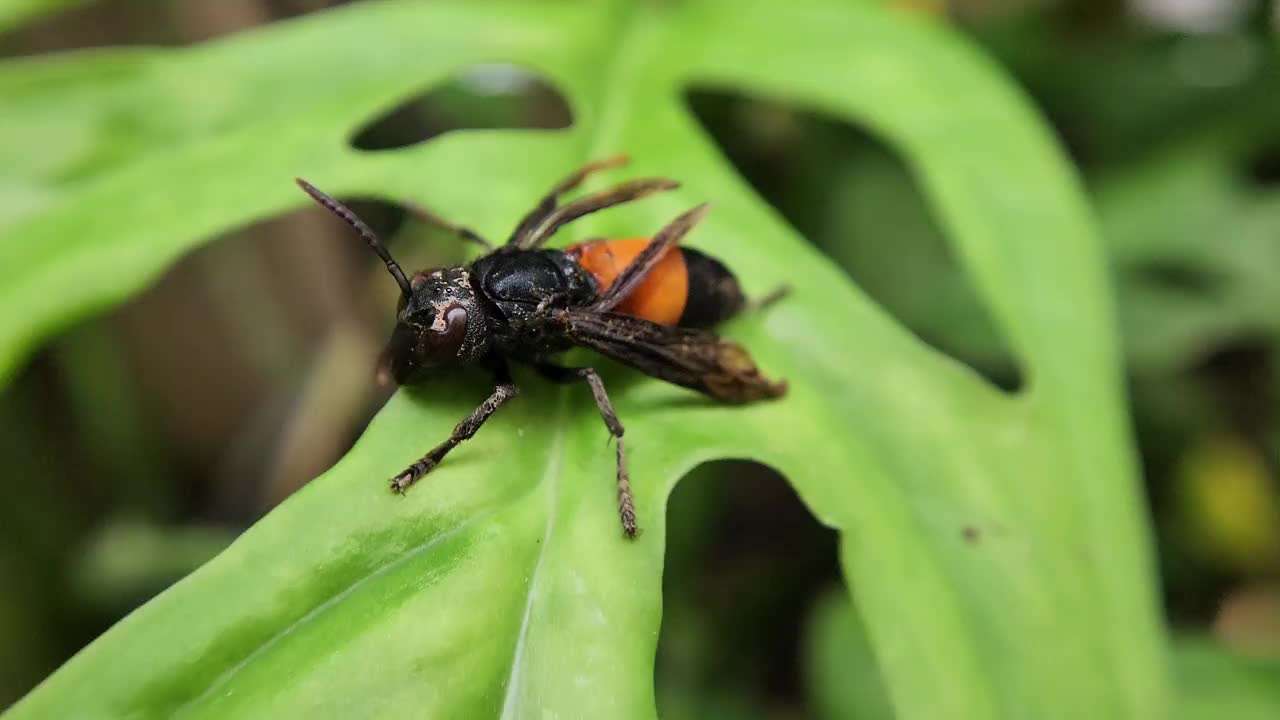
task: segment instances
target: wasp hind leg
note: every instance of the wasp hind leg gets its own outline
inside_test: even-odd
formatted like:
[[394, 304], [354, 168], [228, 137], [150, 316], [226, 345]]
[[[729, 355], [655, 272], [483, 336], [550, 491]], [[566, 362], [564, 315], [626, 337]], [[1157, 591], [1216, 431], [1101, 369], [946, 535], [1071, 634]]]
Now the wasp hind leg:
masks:
[[551, 381], [562, 384], [583, 381], [589, 385], [598, 410], [616, 445], [617, 491], [618, 510], [623, 531], [628, 539], [634, 539], [638, 533], [635, 507], [626, 467], [623, 435], [624, 429], [613, 408], [601, 379], [593, 368], [571, 368], [545, 363], [538, 363], [534, 366], [542, 376]]
[[765, 311], [770, 307], [789, 296], [792, 290], [791, 285], [783, 284], [775, 288], [770, 292], [759, 298], [747, 301], [742, 310], [743, 313], [753, 313]]
[[451, 450], [464, 441], [472, 437], [494, 412], [509, 400], [518, 394], [518, 389], [514, 384], [505, 365], [500, 365], [495, 374], [495, 387], [491, 395], [474, 410], [469, 416], [456, 425], [449, 437], [392, 479], [389, 485], [394, 492], [403, 494], [412, 484], [435, 468]]

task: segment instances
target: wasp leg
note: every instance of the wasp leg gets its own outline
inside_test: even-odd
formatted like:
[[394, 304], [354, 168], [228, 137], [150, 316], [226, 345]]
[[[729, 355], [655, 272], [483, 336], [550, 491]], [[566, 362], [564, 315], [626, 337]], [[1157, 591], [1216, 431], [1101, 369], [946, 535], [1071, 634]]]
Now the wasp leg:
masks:
[[648, 178], [626, 182], [599, 192], [581, 197], [563, 206], [555, 207], [537, 218], [537, 222], [527, 227], [520, 227], [509, 244], [520, 249], [534, 249], [546, 243], [562, 226], [588, 214], [611, 207], [640, 199], [656, 192], [672, 190], [680, 186], [678, 182], [664, 178]]
[[593, 368], [569, 368], [547, 363], [539, 363], [534, 366], [539, 373], [552, 382], [565, 383], [585, 381], [589, 386], [600, 414], [611, 435], [616, 442], [617, 492], [618, 509], [621, 523], [625, 535], [630, 539], [634, 539], [637, 534], [636, 516], [633, 498], [626, 467], [623, 435], [624, 429], [613, 408], [601, 379]]
[[791, 285], [783, 284], [758, 299], [748, 301], [741, 311], [744, 313], [752, 313], [764, 311], [773, 305], [789, 296], [792, 290]]
[[451, 450], [465, 440], [471, 438], [494, 412], [509, 400], [517, 395], [518, 391], [505, 368], [500, 368], [497, 373], [496, 385], [491, 395], [475, 409], [472, 413], [455, 427], [448, 439], [438, 445], [391, 480], [390, 485], [393, 491], [403, 494], [408, 487], [435, 468]]
[[421, 222], [434, 226], [456, 236], [462, 240], [480, 245], [488, 251], [496, 249], [492, 243], [469, 228], [451, 223], [422, 206], [412, 202], [405, 202], [406, 209]]
[[629, 157], [624, 154], [619, 154], [604, 159], [587, 163], [549, 190], [540, 203], [539, 208], [548, 204], [554, 207], [560, 196], [576, 188], [591, 175], [604, 170], [617, 168], [626, 165], [629, 161]]
[[521, 245], [525, 236], [555, 210], [562, 195], [574, 189], [591, 175], [604, 170], [620, 167], [628, 163], [630, 159], [625, 155], [618, 155], [586, 164], [554, 186], [543, 196], [535, 207], [521, 220], [509, 241], [512, 245]]

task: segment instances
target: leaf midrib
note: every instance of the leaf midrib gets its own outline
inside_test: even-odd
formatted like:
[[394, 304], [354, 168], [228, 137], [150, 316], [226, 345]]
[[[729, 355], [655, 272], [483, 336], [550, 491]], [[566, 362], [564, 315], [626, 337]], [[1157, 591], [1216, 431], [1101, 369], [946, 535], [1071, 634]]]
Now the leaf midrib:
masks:
[[[516, 641], [511, 664], [506, 680], [503, 706], [500, 716], [501, 720], [513, 720], [518, 717], [525, 645], [545, 559], [551, 545], [559, 498], [560, 477], [570, 402], [569, 394], [575, 386], [565, 386], [557, 390], [556, 424], [547, 466], [540, 484], [548, 486], [546, 524], [541, 546], [528, 587], [524, 612]], [[614, 21], [600, 23], [615, 30], [612, 41], [598, 47], [615, 48], [601, 65], [599, 94], [605, 101], [594, 106], [604, 108], [606, 113], [616, 105], [609, 102], [610, 89], [625, 86], [617, 81], [627, 66], [624, 61], [634, 33], [628, 31], [637, 24], [627, 21], [637, 13], [628, 3], [622, 2], [600, 15]], [[584, 155], [589, 160], [616, 154], [621, 149], [604, 147], [609, 143], [603, 138], [606, 116], [601, 115], [590, 128], [589, 136], [583, 144], [587, 150]]]
[[552, 441], [548, 457], [539, 486], [546, 488], [547, 502], [544, 531], [538, 555], [527, 587], [523, 614], [512, 655], [512, 659], [504, 685], [505, 691], [501, 719], [513, 718], [513, 701], [518, 702], [520, 683], [523, 673], [523, 661], [526, 641], [545, 560], [550, 547], [556, 520], [568, 414], [568, 386], [557, 390], [557, 406], [553, 416], [554, 426]]

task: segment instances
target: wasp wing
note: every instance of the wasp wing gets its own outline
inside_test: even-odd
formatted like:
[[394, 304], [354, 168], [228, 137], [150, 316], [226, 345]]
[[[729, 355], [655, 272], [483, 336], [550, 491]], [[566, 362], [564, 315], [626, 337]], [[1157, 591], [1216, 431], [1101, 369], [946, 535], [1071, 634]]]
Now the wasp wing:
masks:
[[622, 314], [584, 310], [567, 310], [560, 315], [565, 335], [576, 344], [589, 348], [651, 376], [698, 391], [724, 402], [739, 403], [782, 396], [786, 390], [786, 383], [771, 381], [760, 373], [749, 353], [740, 345], [705, 330], [669, 326]]

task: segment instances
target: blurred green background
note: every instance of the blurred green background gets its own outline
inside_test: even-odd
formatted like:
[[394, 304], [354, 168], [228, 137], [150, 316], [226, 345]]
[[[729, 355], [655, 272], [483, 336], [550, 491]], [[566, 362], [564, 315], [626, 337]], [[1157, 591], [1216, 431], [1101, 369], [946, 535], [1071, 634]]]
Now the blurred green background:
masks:
[[[1206, 633], [1246, 655], [1280, 658], [1280, 59], [1275, 37], [1280, 5], [1238, 0], [952, 0], [901, 2], [938, 15], [971, 36], [1018, 81], [1048, 119], [1083, 176], [1108, 245], [1121, 316], [1131, 407], [1157, 539], [1164, 606], [1173, 628]], [[387, 330], [395, 294], [364, 247], [310, 211], [243, 228], [184, 258], [145, 294], [49, 342], [0, 395], [0, 589], [0, 707], [7, 706], [117, 619], [212, 555], [284, 497], [338, 460], [386, 398], [372, 382], [373, 359]], [[761, 466], [718, 462], [677, 487], [671, 507], [657, 685], [660, 714], [674, 718], [843, 718], [839, 688], [821, 679], [824, 638], [845, 621], [830, 596], [840, 583], [834, 534], [817, 525], [782, 479]], [[840, 264], [860, 287], [926, 341], [1010, 389], [1021, 382], [1001, 340], [952, 257], [908, 169], [893, 153], [856, 128], [748, 97], [694, 90], [686, 99], [729, 159], [789, 222]], [[336, 4], [319, 0], [105, 0], [81, 3], [0, 36], [3, 57], [112, 45], [192, 43]], [[539, 79], [505, 66], [468, 71], [359, 131], [354, 143], [364, 148], [399, 148], [462, 127], [563, 127], [570, 121], [565, 100]], [[388, 238], [406, 267], [459, 260], [457, 244], [413, 223], [394, 204], [362, 203], [355, 208]], [[861, 716], [876, 716], [874, 692], [859, 694]], [[1185, 666], [1212, 675], [1191, 652]]]

